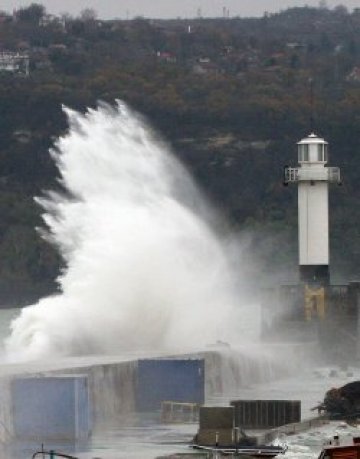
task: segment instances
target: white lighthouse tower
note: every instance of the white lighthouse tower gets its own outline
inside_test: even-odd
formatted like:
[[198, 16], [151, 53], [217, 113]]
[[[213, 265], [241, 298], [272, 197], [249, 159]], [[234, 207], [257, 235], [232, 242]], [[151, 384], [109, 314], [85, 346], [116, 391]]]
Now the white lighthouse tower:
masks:
[[300, 280], [306, 285], [325, 286], [329, 284], [329, 226], [328, 203], [328, 185], [330, 181], [340, 184], [340, 169], [336, 167], [327, 167], [328, 157], [328, 143], [313, 133], [298, 142], [298, 158], [299, 166], [295, 168], [285, 167], [284, 184], [295, 182], [298, 184], [298, 224]]

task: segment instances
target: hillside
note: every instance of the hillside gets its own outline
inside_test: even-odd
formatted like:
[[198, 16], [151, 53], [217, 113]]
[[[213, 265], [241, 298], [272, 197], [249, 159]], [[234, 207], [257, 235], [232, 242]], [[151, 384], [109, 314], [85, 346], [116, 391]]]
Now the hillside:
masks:
[[331, 10], [323, 8], [294, 8], [258, 19], [248, 18], [167, 20], [98, 21], [94, 12], [86, 11], [78, 18], [49, 16], [41, 5], [34, 4], [11, 15], [0, 13], [0, 129], [0, 303], [6, 305], [26, 304], [56, 290], [55, 280], [62, 262], [53, 249], [37, 235], [34, 227], [41, 225], [40, 212], [32, 197], [56, 185], [56, 170], [48, 153], [53, 142], [66, 128], [66, 121], [61, 109], [62, 104], [81, 110], [102, 100], [113, 103], [115, 99], [122, 99], [144, 114], [171, 144], [176, 154], [189, 168], [205, 193], [219, 210], [225, 222], [246, 241], [246, 253], [255, 259], [258, 270], [252, 274], [264, 281], [276, 265], [285, 282], [293, 280], [297, 259], [296, 187], [284, 189], [282, 185], [283, 165], [296, 163], [296, 142], [309, 133], [311, 112], [310, 85], [314, 94], [314, 114], [316, 131], [330, 142], [330, 164], [341, 167], [344, 186], [331, 189], [331, 268], [334, 281], [360, 278], [360, 215], [358, 178], [360, 173], [360, 9], [350, 12], [341, 6]]

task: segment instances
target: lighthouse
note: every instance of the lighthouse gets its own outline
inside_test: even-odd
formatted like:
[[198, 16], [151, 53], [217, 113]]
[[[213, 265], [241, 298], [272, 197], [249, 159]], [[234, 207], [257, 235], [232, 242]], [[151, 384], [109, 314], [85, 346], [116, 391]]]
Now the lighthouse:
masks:
[[297, 143], [298, 149], [298, 167], [284, 167], [284, 184], [297, 183], [298, 187], [298, 230], [299, 252], [299, 268], [300, 280], [305, 286], [314, 287], [325, 287], [330, 284], [329, 265], [329, 208], [328, 187], [330, 182], [340, 184], [340, 169], [336, 167], [328, 167], [328, 143], [323, 139], [312, 133]]
[[[303, 343], [318, 343], [319, 356], [346, 362], [360, 357], [360, 280], [340, 285], [330, 284], [329, 261], [329, 183], [340, 184], [340, 169], [336, 167], [328, 167], [328, 143], [322, 138], [312, 133], [297, 143], [298, 167], [284, 167], [284, 185], [295, 183], [298, 187], [298, 217], [299, 267], [300, 281], [294, 284], [284, 284], [264, 289], [261, 302], [261, 334], [263, 340], [297, 341]], [[312, 353], [316, 350], [312, 347]]]

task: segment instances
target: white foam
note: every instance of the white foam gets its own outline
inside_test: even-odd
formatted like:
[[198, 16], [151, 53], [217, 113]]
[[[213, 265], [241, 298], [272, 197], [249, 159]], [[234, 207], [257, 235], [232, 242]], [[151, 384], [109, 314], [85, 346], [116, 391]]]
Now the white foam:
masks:
[[194, 346], [198, 347], [210, 342], [234, 339], [238, 321], [236, 313], [239, 300], [225, 248], [209, 224], [213, 216], [188, 174], [163, 143], [156, 138], [146, 124], [120, 102], [115, 108], [104, 105], [89, 111], [84, 115], [65, 108], [70, 127], [69, 131], [57, 141], [52, 154], [58, 168], [65, 193], [51, 193], [38, 200], [45, 211], [43, 217], [49, 229], [48, 237], [58, 248], [66, 263], [66, 269], [59, 279], [62, 291], [60, 295], [42, 299], [39, 303], [23, 310], [20, 316], [12, 324], [12, 332], [5, 345], [11, 358], [34, 359], [57, 355], [74, 355], [101, 352], [118, 352], [136, 349], [158, 349]]

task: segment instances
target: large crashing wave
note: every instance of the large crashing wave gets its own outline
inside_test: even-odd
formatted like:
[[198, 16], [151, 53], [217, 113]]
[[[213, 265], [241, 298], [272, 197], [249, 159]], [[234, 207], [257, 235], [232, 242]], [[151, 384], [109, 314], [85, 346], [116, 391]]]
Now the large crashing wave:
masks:
[[58, 248], [66, 263], [66, 268], [59, 279], [62, 294], [42, 299], [38, 304], [23, 309], [19, 317], [12, 324], [12, 332], [6, 343], [7, 353], [16, 358], [34, 359], [57, 355], [72, 355], [98, 353], [119, 353], [130, 350], [181, 348], [185, 346], [199, 346], [212, 341], [229, 337], [236, 298], [225, 250], [208, 223], [210, 213], [188, 174], [171, 153], [166, 145], [158, 139], [145, 123], [123, 103], [118, 103], [115, 108], [104, 104], [83, 114], [65, 108], [70, 127], [67, 133], [57, 141], [51, 154], [59, 170], [64, 193], [51, 192], [38, 200], [44, 211], [43, 217], [48, 229], [48, 236]]

